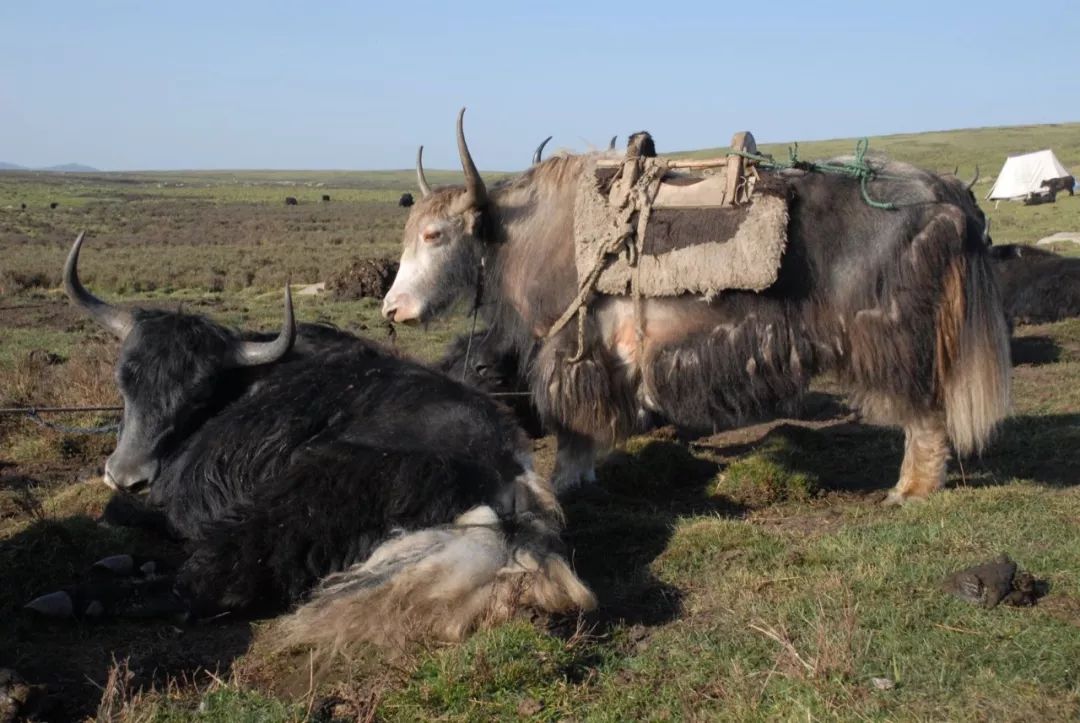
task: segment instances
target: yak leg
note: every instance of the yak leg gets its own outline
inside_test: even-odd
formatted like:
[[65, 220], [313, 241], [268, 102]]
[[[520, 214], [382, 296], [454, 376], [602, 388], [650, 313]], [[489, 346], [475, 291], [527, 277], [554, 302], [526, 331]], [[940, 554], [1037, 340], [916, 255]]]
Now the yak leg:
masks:
[[581, 485], [596, 482], [596, 445], [594, 441], [580, 434], [560, 429], [557, 433], [557, 451], [552, 483], [557, 495]]
[[901, 504], [913, 500], [925, 500], [930, 493], [944, 485], [947, 460], [949, 456], [948, 440], [943, 419], [936, 415], [921, 418], [905, 427], [905, 450], [901, 468], [899, 481], [886, 500], [886, 504]]

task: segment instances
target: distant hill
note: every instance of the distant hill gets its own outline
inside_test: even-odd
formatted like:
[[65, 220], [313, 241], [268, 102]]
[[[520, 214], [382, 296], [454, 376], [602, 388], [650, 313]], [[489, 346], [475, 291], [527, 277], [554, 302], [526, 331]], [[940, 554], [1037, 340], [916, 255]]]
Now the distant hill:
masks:
[[[1008, 155], [1051, 148], [1064, 165], [1075, 172], [1080, 171], [1080, 122], [1038, 125], [965, 129], [869, 137], [870, 153], [883, 153], [895, 159], [940, 172], [950, 172], [956, 167], [965, 178], [971, 178], [977, 165], [981, 169], [981, 178], [988, 182], [998, 171]], [[812, 160], [853, 153], [857, 138], [798, 142], [799, 159]], [[788, 158], [788, 143], [771, 143], [759, 138], [758, 143], [761, 150], [783, 160]], [[671, 155], [705, 158], [723, 154], [727, 147], [721, 147], [692, 151], [676, 152]], [[663, 140], [658, 138], [657, 145]]]
[[100, 172], [98, 169], [82, 164], [72, 163], [57, 165], [48, 167], [30, 168], [16, 164], [9, 163], [0, 161], [0, 170], [32, 170], [50, 172], [67, 172], [90, 173]]
[[85, 165], [76, 163], [69, 163], [37, 169], [39, 170], [51, 172], [71, 172], [90, 173], [99, 172], [99, 169]]

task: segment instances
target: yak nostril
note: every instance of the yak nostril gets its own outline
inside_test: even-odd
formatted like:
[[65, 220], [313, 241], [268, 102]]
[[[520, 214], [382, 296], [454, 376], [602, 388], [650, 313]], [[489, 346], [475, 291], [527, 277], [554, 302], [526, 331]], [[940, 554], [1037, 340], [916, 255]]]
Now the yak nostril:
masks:
[[149, 480], [143, 479], [130, 484], [123, 488], [125, 492], [133, 493], [133, 494], [141, 492], [149, 487]]

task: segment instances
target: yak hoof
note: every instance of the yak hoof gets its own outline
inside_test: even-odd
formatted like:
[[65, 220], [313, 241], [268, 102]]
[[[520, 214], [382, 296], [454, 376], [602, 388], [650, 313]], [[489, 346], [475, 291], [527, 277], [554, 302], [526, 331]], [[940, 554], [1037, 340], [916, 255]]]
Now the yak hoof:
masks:
[[93, 564], [93, 568], [106, 570], [118, 576], [129, 576], [134, 573], [135, 565], [134, 559], [131, 555], [125, 554], [120, 554], [107, 557], [97, 561]]
[[910, 495], [906, 495], [894, 489], [890, 491], [881, 504], [885, 507], [898, 507], [913, 504], [925, 503], [927, 501], [925, 497]]
[[67, 592], [59, 591], [37, 597], [23, 607], [31, 611], [46, 617], [61, 618], [72, 617], [74, 609], [73, 600]]

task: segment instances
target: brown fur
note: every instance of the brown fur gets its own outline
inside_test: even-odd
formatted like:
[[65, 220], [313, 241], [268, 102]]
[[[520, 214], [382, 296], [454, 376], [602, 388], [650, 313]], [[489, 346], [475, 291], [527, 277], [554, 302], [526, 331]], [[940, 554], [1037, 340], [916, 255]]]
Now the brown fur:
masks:
[[[592, 458], [588, 445], [606, 446], [625, 437], [645, 414], [653, 414], [694, 430], [741, 424], [789, 406], [815, 374], [835, 370], [864, 415], [875, 422], [922, 429], [940, 417], [959, 454], [979, 450], [1008, 409], [1008, 343], [996, 288], [985, 257], [984, 217], [964, 183], [895, 163], [873, 161], [880, 175], [868, 184], [869, 196], [895, 204], [895, 211], [883, 211], [866, 203], [858, 180], [798, 170], [776, 173], [773, 178], [792, 200], [787, 249], [775, 284], [759, 293], [728, 290], [710, 299], [689, 294], [670, 299], [643, 300], [644, 339], [628, 334], [626, 313], [615, 298], [596, 293], [591, 301], [582, 360], [569, 363], [578, 346], [574, 322], [551, 339], [546, 333], [572, 302], [579, 286], [573, 251], [574, 203], [580, 177], [593, 165], [594, 156], [554, 157], [489, 191], [484, 224], [490, 236], [461, 239], [463, 259], [475, 247], [488, 256], [487, 314], [493, 330], [518, 348], [537, 403], [566, 452], [568, 470]], [[682, 337], [656, 333], [649, 317], [670, 306], [685, 318]], [[437, 283], [424, 293], [444, 293]], [[574, 481], [558, 479], [560, 490]], [[439, 283], [454, 284], [449, 273]], [[925, 467], [912, 458], [907, 466]]]

